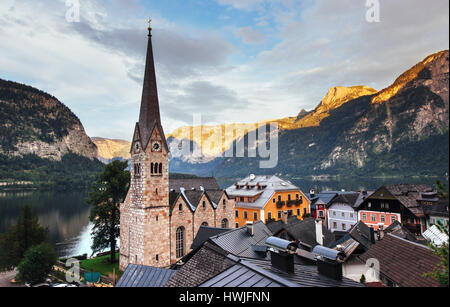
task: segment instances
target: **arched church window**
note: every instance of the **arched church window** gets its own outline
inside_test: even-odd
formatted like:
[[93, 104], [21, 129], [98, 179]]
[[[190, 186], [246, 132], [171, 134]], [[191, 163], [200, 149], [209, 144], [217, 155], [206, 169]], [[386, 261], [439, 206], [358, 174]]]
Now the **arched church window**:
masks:
[[182, 211], [182, 204], [180, 202], [179, 207], [179, 211]]
[[151, 163], [150, 170], [152, 175], [153, 173], [154, 175], [154, 163]]
[[221, 227], [223, 228], [227, 228], [229, 227], [229, 223], [227, 219], [223, 219], [221, 223]]
[[176, 258], [180, 258], [184, 256], [185, 248], [185, 228], [181, 226], [176, 231]]
[[159, 166], [159, 174], [162, 174], [162, 163], [160, 163]]

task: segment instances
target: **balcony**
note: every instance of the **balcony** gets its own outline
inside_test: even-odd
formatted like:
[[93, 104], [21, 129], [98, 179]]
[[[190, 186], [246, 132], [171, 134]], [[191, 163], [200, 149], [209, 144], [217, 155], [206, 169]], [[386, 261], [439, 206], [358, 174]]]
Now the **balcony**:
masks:
[[285, 202], [283, 201], [278, 201], [276, 204], [277, 208], [280, 209], [285, 205]]

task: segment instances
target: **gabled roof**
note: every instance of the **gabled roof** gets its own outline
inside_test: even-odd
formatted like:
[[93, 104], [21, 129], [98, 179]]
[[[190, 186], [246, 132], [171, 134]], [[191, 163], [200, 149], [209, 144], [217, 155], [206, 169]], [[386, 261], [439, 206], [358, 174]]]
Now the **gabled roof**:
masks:
[[213, 243], [229, 253], [239, 257], [250, 258], [266, 258], [266, 254], [259, 253], [254, 250], [252, 246], [259, 245], [264, 245], [267, 238], [272, 236], [271, 232], [261, 220], [253, 224], [254, 230], [254, 235], [252, 236], [249, 234], [245, 226], [240, 228], [230, 230], [210, 238], [209, 241]]
[[[319, 244], [316, 240], [316, 226], [314, 218], [306, 218], [302, 221], [289, 225], [285, 228], [287, 233], [290, 238], [286, 239], [292, 239], [308, 245], [312, 248]], [[328, 246], [334, 242], [335, 240], [334, 234], [329, 230], [322, 223], [322, 232], [324, 237], [323, 240], [323, 245]]]
[[116, 285], [116, 287], [162, 287], [176, 272], [175, 270], [171, 270], [147, 266], [134, 264], [129, 264], [126, 269], [124, 273]]
[[191, 259], [180, 268], [169, 280], [163, 287], [196, 287], [231, 267], [235, 264], [235, 262], [227, 258], [228, 253], [224, 251], [220, 248], [209, 243], [206, 241], [202, 248], [194, 254]]
[[406, 228], [402, 226], [402, 225], [399, 221], [395, 221], [388, 227], [383, 231], [386, 233], [390, 233], [396, 236], [410, 241], [415, 242], [417, 241], [417, 237]]
[[220, 200], [224, 194], [224, 193], [226, 194], [227, 193], [223, 190], [206, 190], [205, 192], [211, 201], [215, 209], [219, 204]]
[[326, 206], [328, 208], [332, 205], [336, 203], [341, 203], [349, 205], [349, 206], [353, 207], [360, 196], [360, 193], [354, 192], [355, 193], [351, 193], [339, 194], [329, 202]]
[[380, 272], [388, 278], [397, 284], [404, 287], [435, 287], [440, 286], [438, 282], [431, 278], [424, 278], [423, 275], [433, 271], [440, 262], [440, 258], [435, 255], [428, 247], [400, 238], [391, 234], [387, 234], [379, 241], [370, 247], [369, 251], [358, 257], [364, 262], [371, 258], [377, 259], [380, 264]]
[[200, 226], [200, 227], [197, 233], [191, 246], [191, 249], [194, 250], [202, 246], [209, 238], [220, 234], [228, 231], [231, 229], [219, 228], [204, 226]]
[[287, 227], [294, 224], [299, 223], [302, 221], [298, 219], [297, 216], [290, 216], [289, 215], [287, 224], [283, 224], [285, 223], [282, 220], [272, 221], [266, 224], [267, 228], [272, 232], [274, 236], [276, 236]]
[[364, 222], [360, 221], [353, 225], [353, 226], [349, 232], [349, 235], [355, 240], [363, 246], [364, 248], [369, 249], [372, 244], [373, 244], [371, 240], [371, 230]]
[[178, 179], [169, 179], [169, 190], [172, 191], [180, 192], [180, 189], [183, 188], [186, 190], [192, 190], [193, 187], [196, 190], [210, 190], [220, 190], [220, 187], [217, 182], [215, 178], [211, 177], [205, 177], [204, 178], [200, 178]]

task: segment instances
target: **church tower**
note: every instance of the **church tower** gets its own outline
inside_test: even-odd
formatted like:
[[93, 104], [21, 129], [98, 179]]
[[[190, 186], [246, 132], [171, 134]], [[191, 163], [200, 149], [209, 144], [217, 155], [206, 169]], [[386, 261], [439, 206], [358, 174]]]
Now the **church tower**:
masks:
[[120, 222], [121, 226], [120, 233], [120, 269], [124, 271], [129, 263], [139, 264], [157, 267], [164, 267], [170, 265], [169, 203], [168, 155], [169, 151], [161, 122], [157, 89], [155, 68], [153, 54], [151, 29], [149, 25], [148, 44], [143, 89], [139, 120], [135, 127], [131, 150], [131, 179], [130, 188], [126, 198], [120, 209], [121, 215]]

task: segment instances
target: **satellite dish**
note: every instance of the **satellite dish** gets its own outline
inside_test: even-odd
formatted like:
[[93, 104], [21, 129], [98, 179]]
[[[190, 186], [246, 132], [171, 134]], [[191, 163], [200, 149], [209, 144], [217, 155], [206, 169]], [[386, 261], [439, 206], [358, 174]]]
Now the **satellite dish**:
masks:
[[253, 180], [257, 177], [253, 174], [250, 175], [250, 180]]

